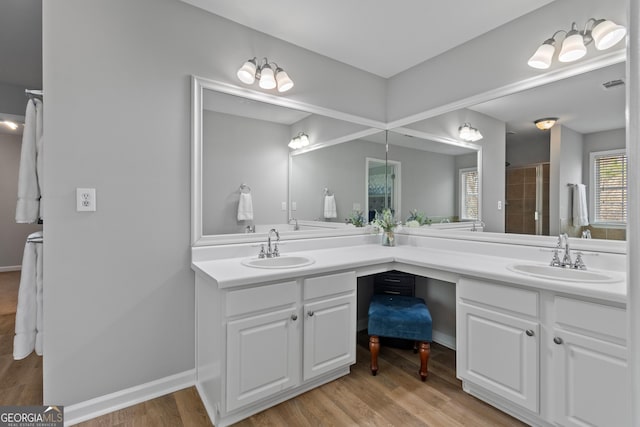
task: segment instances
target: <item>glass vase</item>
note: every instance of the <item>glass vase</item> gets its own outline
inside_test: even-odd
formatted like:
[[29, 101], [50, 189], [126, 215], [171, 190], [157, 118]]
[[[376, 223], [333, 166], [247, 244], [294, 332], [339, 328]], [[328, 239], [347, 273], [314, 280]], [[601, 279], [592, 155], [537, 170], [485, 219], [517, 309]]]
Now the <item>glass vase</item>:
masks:
[[393, 230], [389, 230], [391, 231], [383, 231], [382, 234], [382, 245], [385, 246], [395, 246], [395, 235]]

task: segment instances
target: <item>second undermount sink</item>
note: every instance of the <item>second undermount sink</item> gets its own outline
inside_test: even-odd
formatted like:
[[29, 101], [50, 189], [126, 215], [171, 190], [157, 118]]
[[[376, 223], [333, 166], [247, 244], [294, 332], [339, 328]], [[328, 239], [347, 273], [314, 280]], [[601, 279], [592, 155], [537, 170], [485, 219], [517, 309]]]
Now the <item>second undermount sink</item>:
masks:
[[311, 258], [302, 256], [291, 256], [283, 255], [278, 257], [264, 258], [253, 258], [242, 260], [241, 262], [244, 266], [259, 268], [269, 268], [276, 269], [301, 267], [313, 264], [315, 260]]
[[541, 264], [529, 264], [524, 263], [520, 264], [512, 264], [506, 268], [514, 272], [541, 278], [558, 280], [563, 281], [589, 283], [602, 283], [615, 282], [621, 280], [620, 278], [602, 271], [578, 270], [574, 269], [557, 267]]

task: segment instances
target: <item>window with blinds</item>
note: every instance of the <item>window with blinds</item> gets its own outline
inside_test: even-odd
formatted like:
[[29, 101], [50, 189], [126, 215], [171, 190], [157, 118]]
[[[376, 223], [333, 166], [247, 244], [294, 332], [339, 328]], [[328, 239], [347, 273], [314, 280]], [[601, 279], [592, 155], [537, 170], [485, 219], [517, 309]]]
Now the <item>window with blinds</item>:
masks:
[[626, 224], [627, 218], [627, 158], [625, 150], [612, 150], [604, 152], [594, 152], [590, 154], [591, 162], [591, 178], [593, 207], [592, 212], [592, 223]]
[[460, 220], [478, 220], [478, 203], [479, 205], [478, 196], [478, 172], [476, 168], [460, 169]]

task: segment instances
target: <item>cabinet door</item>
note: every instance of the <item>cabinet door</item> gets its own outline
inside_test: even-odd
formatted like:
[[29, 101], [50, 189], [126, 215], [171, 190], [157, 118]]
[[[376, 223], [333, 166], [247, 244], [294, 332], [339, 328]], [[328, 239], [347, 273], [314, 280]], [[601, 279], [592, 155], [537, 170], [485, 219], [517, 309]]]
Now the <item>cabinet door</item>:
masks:
[[556, 328], [554, 332], [554, 341], [551, 345], [553, 350], [554, 384], [555, 420], [558, 425], [567, 426], [584, 426], [619, 427], [630, 426], [630, 409], [626, 383], [628, 375], [625, 347], [582, 335], [569, 332]]
[[300, 332], [297, 311], [291, 308], [281, 310], [227, 322], [227, 373], [226, 380], [227, 398], [226, 409], [231, 411], [274, 394], [282, 390], [298, 385], [299, 381], [300, 358], [299, 354]]
[[480, 386], [521, 406], [538, 413], [539, 375], [539, 324], [534, 322], [459, 302], [458, 309], [458, 329], [457, 370], [460, 378]]
[[304, 305], [304, 322], [303, 377], [305, 381], [337, 368], [355, 363], [356, 339], [356, 298], [354, 293], [347, 295], [326, 299]]

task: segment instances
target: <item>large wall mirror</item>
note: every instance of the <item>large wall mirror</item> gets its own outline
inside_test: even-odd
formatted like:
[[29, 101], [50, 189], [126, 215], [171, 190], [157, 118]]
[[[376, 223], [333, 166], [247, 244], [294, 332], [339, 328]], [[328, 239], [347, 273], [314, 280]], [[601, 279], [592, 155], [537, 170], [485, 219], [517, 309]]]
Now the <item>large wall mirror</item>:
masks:
[[[364, 232], [348, 224], [361, 212], [365, 224], [376, 207], [370, 202], [370, 159], [396, 165], [399, 174], [384, 172], [385, 180], [394, 175], [392, 206], [398, 220], [404, 223], [419, 216], [422, 224], [481, 220], [486, 230], [511, 236], [532, 234], [555, 235], [564, 230], [577, 237], [587, 230], [594, 239], [624, 240], [625, 221], [596, 221], [594, 203], [610, 200], [625, 215], [626, 190], [613, 181], [593, 184], [594, 155], [625, 152], [625, 58], [593, 63], [581, 70], [542, 79], [539, 87], [525, 81], [526, 90], [504, 89], [505, 96], [478, 95], [476, 103], [467, 107], [384, 131], [387, 124], [217, 82], [193, 77], [193, 245], [204, 245], [261, 240], [268, 229], [274, 226], [296, 238]], [[585, 184], [588, 225], [574, 226], [573, 184]], [[486, 137], [475, 144], [461, 142], [457, 135], [457, 126], [471, 119]], [[237, 215], [241, 194], [251, 191], [254, 219], [241, 221]], [[286, 144], [302, 131], [310, 136], [311, 146], [292, 151]], [[558, 117], [555, 126], [543, 132], [532, 123], [543, 117]], [[475, 179], [476, 188], [463, 186], [469, 176]], [[607, 184], [611, 193], [595, 192]]]
[[[310, 144], [313, 148], [330, 146], [378, 132], [382, 123], [221, 83], [193, 77], [192, 182], [192, 244], [197, 245], [219, 244], [262, 240], [270, 228], [275, 228], [289, 238], [299, 238], [312, 236], [363, 232], [345, 226], [344, 217], [339, 221], [316, 221], [318, 214], [305, 216], [307, 223], [292, 221], [297, 210], [292, 208], [289, 195], [289, 141], [302, 132], [309, 136]], [[317, 204], [321, 201], [320, 189], [306, 183], [306, 192], [310, 195], [315, 191]], [[309, 210], [309, 204], [301, 199], [294, 208]]]
[[[625, 63], [617, 63], [534, 88], [471, 106], [469, 109], [505, 123], [505, 196], [504, 229], [505, 233], [550, 235], [567, 232], [572, 236], [614, 240], [625, 240], [626, 206], [625, 101]], [[538, 129], [533, 122], [544, 117], [557, 119], [555, 125], [547, 130]], [[584, 197], [579, 196], [579, 185], [584, 187]]]

